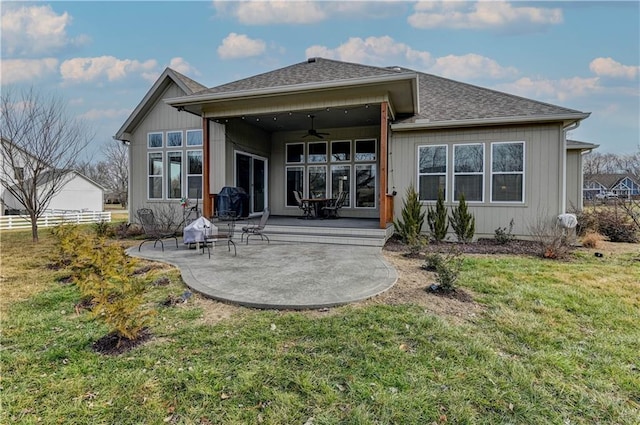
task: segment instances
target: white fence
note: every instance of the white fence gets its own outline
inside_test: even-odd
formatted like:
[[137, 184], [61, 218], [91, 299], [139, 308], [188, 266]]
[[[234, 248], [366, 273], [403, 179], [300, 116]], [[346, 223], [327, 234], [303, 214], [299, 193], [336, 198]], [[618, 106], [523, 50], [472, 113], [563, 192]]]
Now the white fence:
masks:
[[[48, 227], [57, 225], [61, 223], [69, 223], [78, 224], [102, 222], [111, 222], [111, 211], [103, 212], [96, 211], [94, 212], [61, 212], [47, 213], [38, 219], [38, 227]], [[18, 215], [0, 216], [0, 230], [15, 229], [22, 229], [31, 228], [31, 222], [28, 216]]]

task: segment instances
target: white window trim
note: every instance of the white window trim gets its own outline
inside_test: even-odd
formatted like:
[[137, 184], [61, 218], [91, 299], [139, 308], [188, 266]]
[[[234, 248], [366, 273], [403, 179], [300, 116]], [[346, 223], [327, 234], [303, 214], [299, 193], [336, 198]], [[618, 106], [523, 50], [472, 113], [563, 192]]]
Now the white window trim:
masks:
[[[146, 184], [147, 188], [147, 200], [151, 201], [164, 200], [164, 158], [161, 152], [157, 151], [153, 152], [147, 152], [147, 180]], [[161, 182], [161, 193], [159, 198], [150, 198], [150, 187], [149, 182], [152, 177], [155, 178], [160, 178]], [[150, 159], [151, 155], [157, 155], [160, 154], [160, 158], [162, 163], [162, 171], [160, 175], [151, 174], [151, 163]]]
[[[420, 191], [420, 176], [444, 176], [445, 180], [445, 194], [444, 201], [446, 202], [449, 196], [453, 196], [448, 189], [449, 181], [448, 177], [449, 165], [449, 146], [446, 144], [439, 144], [435, 145], [418, 145], [416, 158], [417, 164], [416, 163], [418, 173], [417, 174], [417, 188], [416, 186], [419, 195]], [[445, 171], [437, 173], [420, 173], [420, 148], [430, 148], [443, 147], [445, 148]], [[420, 202], [437, 202], [437, 199], [431, 200], [425, 200], [419, 199]]]
[[[452, 202], [455, 204], [459, 204], [459, 200], [455, 199], [456, 187], [456, 176], [475, 175], [480, 175], [482, 179], [481, 200], [478, 201], [474, 200], [469, 200], [465, 198], [465, 202], [471, 204], [469, 203], [477, 204], [484, 203], [485, 195], [485, 155], [486, 153], [485, 144], [480, 142], [476, 143], [458, 143], [452, 145], [452, 165], [451, 169], [452, 173]], [[456, 161], [455, 163], [456, 149], [458, 146], [482, 146], [482, 171], [478, 172], [456, 172], [455, 169]]]
[[287, 183], [287, 177], [289, 169], [300, 169], [302, 172], [303, 187], [302, 190], [302, 196], [305, 197], [307, 181], [306, 168], [304, 164], [301, 163], [296, 165], [285, 165], [284, 192], [285, 193], [284, 200], [284, 208], [298, 208], [298, 205], [287, 205], [287, 190], [288, 192]]
[[[525, 204], [526, 196], [526, 145], [525, 141], [501, 141], [499, 142], [491, 142], [490, 167], [489, 166], [490, 180], [490, 202], [500, 204], [511, 204], [520, 205]], [[494, 150], [494, 146], [501, 144], [522, 144], [523, 147], [522, 152], [522, 158], [523, 170], [520, 172], [509, 171], [511, 172], [493, 172]], [[493, 175], [512, 175], [515, 174], [522, 174], [522, 201], [493, 201]]]
[[[182, 130], [168, 130], [170, 131], [166, 131], [165, 138], [166, 142], [165, 143], [167, 148], [174, 149], [178, 148], [182, 148], [185, 146], [184, 133]], [[169, 145], [169, 134], [170, 134], [173, 133], [180, 134], [180, 145]]]
[[[203, 138], [204, 137], [202, 129], [188, 129], [190, 130], [186, 130], [186, 136], [185, 143], [184, 143], [187, 148], [195, 147], [199, 147], [203, 146], [204, 141]], [[201, 139], [200, 144], [192, 145], [188, 145], [189, 135], [190, 133], [194, 133], [196, 132], [200, 132], [201, 134]]]
[[[364, 163], [366, 162], [361, 162], [354, 165], [353, 191], [354, 200], [352, 204], [352, 208], [360, 210], [375, 210], [378, 206], [378, 181], [379, 177], [378, 172], [378, 168], [376, 163], [372, 162]], [[357, 182], [357, 167], [373, 167], [376, 174], [374, 181], [374, 205], [371, 207], [361, 207], [357, 205], [357, 189], [358, 191]]]
[[[306, 143], [302, 142], [296, 142], [294, 143], [289, 143], [285, 144], [285, 163], [288, 164], [305, 164], [306, 160], [306, 151], [305, 147]], [[288, 159], [288, 146], [292, 146], [293, 145], [302, 145], [302, 160], [297, 162], [289, 162]]]
[[[314, 141], [312, 142], [308, 142], [307, 150], [306, 163], [310, 165], [321, 164], [325, 164], [328, 162], [329, 158], [329, 147], [327, 141]], [[314, 162], [310, 161], [311, 150], [310, 147], [311, 145], [315, 145], [317, 144], [324, 144], [325, 148], [325, 160], [323, 161], [316, 161]]]
[[180, 197], [170, 197], [170, 191], [169, 180], [167, 181], [167, 185], [166, 200], [179, 200], [184, 197], [184, 190], [185, 180], [183, 179], [184, 175], [185, 164], [184, 162], [185, 156], [183, 150], [172, 150], [166, 152], [166, 162], [167, 170], [166, 177], [169, 179], [171, 175], [170, 169], [170, 165], [169, 156], [172, 154], [179, 154], [181, 159], [180, 180]]
[[305, 196], [307, 198], [312, 198], [310, 191], [311, 191], [309, 174], [310, 174], [312, 168], [323, 168], [325, 173], [325, 187], [324, 191], [325, 193], [325, 197], [328, 195], [329, 191], [328, 185], [330, 180], [330, 176], [328, 174], [327, 165], [322, 163], [312, 163], [307, 165], [306, 169]]
[[[343, 163], [345, 164], [350, 163], [353, 161], [354, 157], [352, 150], [352, 141], [350, 140], [332, 140], [330, 143], [331, 151], [329, 155], [330, 162], [335, 163]], [[349, 154], [350, 158], [347, 160], [342, 160], [334, 159], [333, 154], [333, 144], [335, 143], [348, 143], [349, 145]]]
[[[365, 138], [363, 139], [355, 139], [354, 141], [353, 152], [353, 162], [364, 163], [368, 162], [371, 163], [377, 162], [378, 158], [377, 152], [378, 150], [378, 146], [377, 139], [373, 138]], [[358, 160], [357, 157], [358, 152], [357, 151], [357, 145], [359, 141], [373, 141], [374, 143], [374, 159]]]
[[[202, 149], [188, 149], [185, 156], [186, 160], [184, 161], [185, 177], [185, 181], [184, 185], [185, 189], [184, 194], [187, 199], [189, 195], [189, 177], [198, 176], [202, 177], [200, 191], [200, 199], [202, 199], [203, 186], [204, 180], [204, 155]], [[202, 174], [189, 174], [189, 152], [196, 152], [200, 153], [202, 160]]]
[[[348, 168], [348, 181], [349, 183], [347, 188], [348, 198], [348, 205], [344, 205], [343, 208], [353, 208], [354, 206], [351, 200], [353, 191], [350, 189], [353, 185], [352, 180], [353, 173], [352, 164], [345, 162], [339, 162], [331, 165], [329, 171], [330, 174], [329, 185], [330, 192], [332, 192], [333, 186], [333, 169], [336, 168], [344, 167]], [[331, 198], [335, 198], [338, 194], [328, 193]], [[367, 164], [358, 164], [361, 165], [369, 165]]]
[[[162, 132], [148, 132], [147, 135], [147, 149], [154, 149], [154, 150], [158, 149], [162, 149], [164, 146], [164, 133]], [[160, 146], [156, 146], [154, 147], [150, 146], [150, 137], [151, 135], [155, 135], [158, 134], [160, 135], [162, 139], [161, 144]]]

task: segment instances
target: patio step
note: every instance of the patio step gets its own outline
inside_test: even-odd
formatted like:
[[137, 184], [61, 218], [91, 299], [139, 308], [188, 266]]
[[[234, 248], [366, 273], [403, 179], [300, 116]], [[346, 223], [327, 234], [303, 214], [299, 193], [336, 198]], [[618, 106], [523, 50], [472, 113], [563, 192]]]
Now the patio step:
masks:
[[[371, 229], [324, 227], [290, 226], [269, 225], [268, 223], [264, 231], [271, 241], [313, 243], [345, 245], [372, 246], [382, 247], [393, 232], [393, 228], [389, 229]], [[236, 228], [237, 234], [241, 232], [240, 228]]]

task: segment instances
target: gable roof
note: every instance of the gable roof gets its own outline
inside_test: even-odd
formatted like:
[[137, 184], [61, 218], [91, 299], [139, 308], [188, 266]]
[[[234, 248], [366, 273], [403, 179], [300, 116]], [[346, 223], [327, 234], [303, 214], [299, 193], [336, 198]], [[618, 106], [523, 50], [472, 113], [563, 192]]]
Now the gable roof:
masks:
[[[214, 101], [218, 102], [246, 97], [284, 94], [296, 91], [331, 89], [376, 82], [380, 83], [411, 79], [417, 80], [415, 104], [411, 110], [401, 109], [392, 128], [397, 130], [408, 129], [531, 122], [552, 122], [563, 121], [565, 125], [587, 118], [591, 114], [472, 85], [400, 67], [378, 67], [320, 58], [311, 58], [304, 62], [204, 90], [194, 94], [167, 100], [167, 103], [175, 107], [182, 107]], [[408, 112], [402, 117], [402, 111]]]
[[600, 184], [608, 189], [611, 189], [617, 185], [618, 183], [626, 178], [630, 179], [640, 185], [640, 182], [637, 177], [630, 173], [610, 173], [608, 174], [596, 174], [586, 177], [585, 178], [585, 183], [590, 182], [595, 182]]
[[186, 76], [168, 67], [167, 67], [149, 90], [118, 131], [114, 137], [115, 140], [129, 141], [128, 136], [154, 104], [157, 102], [161, 95], [171, 83], [176, 84], [186, 95], [190, 95], [206, 89], [205, 86]]

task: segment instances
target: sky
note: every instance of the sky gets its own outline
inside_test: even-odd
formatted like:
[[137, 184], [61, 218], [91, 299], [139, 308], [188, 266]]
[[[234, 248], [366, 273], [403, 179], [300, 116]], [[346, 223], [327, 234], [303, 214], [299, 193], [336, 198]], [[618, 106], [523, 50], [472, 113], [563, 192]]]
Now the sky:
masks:
[[309, 57], [321, 57], [376, 66], [400, 66], [581, 111], [592, 115], [568, 135], [570, 139], [599, 144], [598, 153], [632, 154], [640, 150], [640, 1], [536, 1], [439, 1], [419, 2], [397, 1], [299, 1], [107, 1], [1, 2], [1, 88], [35, 88], [39, 92], [56, 95], [67, 101], [67, 113], [87, 123], [96, 135], [88, 154], [97, 158], [167, 65], [208, 87], [212, 87], [304, 61]]

